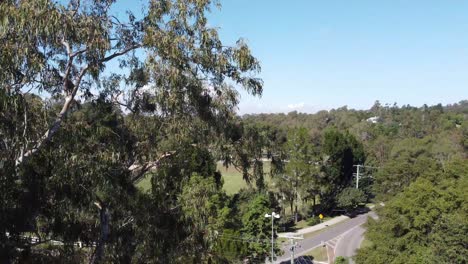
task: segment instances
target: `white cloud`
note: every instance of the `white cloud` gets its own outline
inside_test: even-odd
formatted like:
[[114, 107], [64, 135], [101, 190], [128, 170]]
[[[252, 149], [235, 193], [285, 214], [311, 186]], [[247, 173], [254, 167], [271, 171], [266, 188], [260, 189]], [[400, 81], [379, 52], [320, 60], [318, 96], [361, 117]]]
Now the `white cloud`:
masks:
[[289, 104], [287, 107], [290, 109], [294, 110], [298, 110], [304, 108], [305, 104], [304, 102], [300, 102], [300, 103], [293, 104]]
[[246, 114], [273, 113], [288, 113], [293, 111], [297, 111], [303, 113], [315, 113], [320, 110], [329, 110], [329, 108], [321, 105], [311, 105], [304, 102], [294, 103], [289, 104], [285, 105], [274, 104], [270, 104], [260, 99], [250, 100], [241, 101], [239, 105], [238, 113], [241, 115]]

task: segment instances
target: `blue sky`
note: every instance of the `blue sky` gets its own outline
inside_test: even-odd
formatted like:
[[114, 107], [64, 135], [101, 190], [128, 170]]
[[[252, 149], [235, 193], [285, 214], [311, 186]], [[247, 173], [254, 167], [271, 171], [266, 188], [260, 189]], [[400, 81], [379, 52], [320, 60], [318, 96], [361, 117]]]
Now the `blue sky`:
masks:
[[[468, 1], [410, 0], [363, 1], [329, 0], [325, 1], [303, 0], [280, 1], [276, 0], [221, 0], [222, 9], [214, 8], [209, 16], [209, 25], [218, 28], [223, 42], [228, 45], [233, 45], [237, 39], [242, 38], [246, 40], [255, 56], [261, 61], [262, 69], [260, 76], [264, 81], [264, 93], [260, 99], [241, 93], [240, 113], [277, 112], [288, 112], [294, 110], [309, 112], [340, 107], [346, 105], [350, 108], [369, 109], [377, 99], [383, 104], [410, 104], [414, 106], [455, 103], [468, 97]], [[135, 8], [146, 1], [140, 0], [130, 1], [118, 1], [117, 12], [129, 8], [138, 13]]]
[[242, 93], [240, 113], [263, 112], [288, 112], [294, 110], [306, 112], [335, 108], [346, 105], [351, 108], [368, 109], [377, 100], [386, 103], [408, 104], [419, 106], [423, 104], [452, 103], [468, 98], [468, 1], [329, 1], [295, 0], [291, 1], [267, 0], [223, 0], [221, 10], [213, 9], [209, 22], [211, 26], [219, 28], [221, 37], [226, 44], [233, 44], [240, 37], [245, 39], [262, 65], [261, 77], [264, 81], [264, 94], [260, 100]]

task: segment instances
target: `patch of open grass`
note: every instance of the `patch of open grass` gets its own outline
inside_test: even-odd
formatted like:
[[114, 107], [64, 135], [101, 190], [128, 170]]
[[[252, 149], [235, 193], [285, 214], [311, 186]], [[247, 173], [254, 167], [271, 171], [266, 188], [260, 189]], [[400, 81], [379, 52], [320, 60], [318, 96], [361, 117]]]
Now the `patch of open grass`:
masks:
[[305, 256], [309, 256], [313, 257], [313, 260], [318, 261], [326, 262], [328, 261], [328, 257], [326, 247], [322, 246], [319, 246], [309, 251], [304, 254]]
[[308, 223], [308, 221], [306, 220], [300, 220], [302, 221], [298, 221], [295, 225], [294, 228], [296, 229], [300, 229], [305, 228], [309, 226]]
[[[231, 195], [237, 193], [242, 189], [248, 187], [247, 182], [243, 178], [242, 172], [238, 170], [232, 166], [226, 167], [220, 162], [217, 163], [217, 168], [221, 173], [224, 183], [223, 188], [226, 192], [226, 193]], [[274, 186], [271, 180], [270, 169], [271, 163], [268, 161], [263, 162], [264, 178], [265, 182], [271, 190], [274, 190]], [[251, 184], [255, 187], [255, 182]]]
[[298, 230], [312, 226], [317, 225], [328, 220], [332, 219], [334, 217], [327, 216], [322, 219], [322, 221], [321, 222], [318, 216], [313, 217], [315, 218], [309, 217], [297, 222], [292, 228], [294, 230]]
[[146, 176], [136, 183], [137, 188], [138, 188], [144, 192], [146, 192], [150, 190], [151, 188], [151, 175], [146, 175]]
[[372, 242], [364, 237], [364, 238], [361, 243], [360, 246], [360, 248], [370, 247], [374, 244]]
[[[247, 182], [243, 178], [242, 173], [232, 166], [226, 167], [219, 161], [217, 164], [217, 170], [219, 170], [222, 176], [224, 183], [223, 188], [227, 194], [231, 195], [237, 193], [243, 188], [247, 188], [248, 186]], [[266, 183], [271, 190], [275, 190], [270, 176], [270, 162], [267, 161], [263, 163], [265, 184]], [[139, 189], [143, 191], [147, 191], [151, 189], [151, 175], [149, 174], [140, 180], [136, 185]], [[256, 184], [252, 183], [253, 187]]]
[[284, 237], [279, 237], [276, 239], [277, 243], [282, 244], [287, 243], [285, 242], [289, 242], [289, 239]]
[[223, 188], [226, 192], [227, 194], [231, 195], [237, 193], [240, 189], [245, 188], [249, 187], [248, 186], [247, 182], [243, 179], [242, 173], [233, 167], [234, 166], [225, 167], [222, 163], [218, 162], [217, 167], [221, 174], [224, 182]]

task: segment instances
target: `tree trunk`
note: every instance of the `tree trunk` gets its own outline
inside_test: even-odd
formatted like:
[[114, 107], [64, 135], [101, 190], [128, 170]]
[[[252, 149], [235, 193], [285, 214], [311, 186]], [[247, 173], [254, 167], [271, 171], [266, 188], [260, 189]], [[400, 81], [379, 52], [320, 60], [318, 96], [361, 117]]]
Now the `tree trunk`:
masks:
[[290, 206], [291, 214], [295, 213], [294, 212], [294, 201], [292, 200], [290, 200]]
[[295, 205], [295, 223], [299, 222], [298, 221], [298, 215], [297, 202]]
[[100, 203], [95, 203], [96, 205], [100, 210], [100, 238], [96, 246], [96, 248], [93, 254], [89, 263], [94, 264], [99, 263], [102, 259], [104, 255], [105, 244], [107, 241], [110, 230], [109, 231], [109, 226], [110, 216], [107, 208], [102, 202]]
[[297, 189], [298, 185], [298, 177], [297, 168], [295, 171], [295, 177], [294, 192], [294, 196], [295, 212], [294, 210], [295, 223], [299, 222], [298, 221], [297, 203], [298, 197], [298, 193]]
[[312, 213], [313, 211], [313, 217], [315, 217], [316, 209], [316, 197], [314, 193], [313, 198], [313, 208]]

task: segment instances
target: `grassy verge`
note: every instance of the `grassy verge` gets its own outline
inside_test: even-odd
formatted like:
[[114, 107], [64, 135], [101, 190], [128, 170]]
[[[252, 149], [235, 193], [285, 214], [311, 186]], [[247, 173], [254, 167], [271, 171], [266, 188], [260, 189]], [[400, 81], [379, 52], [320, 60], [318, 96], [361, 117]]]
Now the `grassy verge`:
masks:
[[322, 246], [319, 246], [305, 253], [304, 256], [309, 256], [313, 258], [313, 260], [317, 261], [326, 262], [328, 261], [327, 250], [326, 252], [326, 247]]
[[277, 243], [282, 244], [288, 242], [288, 239], [283, 237], [279, 237], [276, 239]]
[[361, 243], [360, 248], [370, 247], [374, 244], [372, 242], [364, 237], [364, 238]]
[[348, 219], [341, 221], [332, 225], [330, 225], [324, 228], [323, 229], [308, 233], [304, 234], [304, 238], [309, 238], [317, 235], [318, 234], [319, 234], [331, 228], [332, 227], [337, 225], [340, 224], [344, 223], [350, 220], [351, 219]]
[[[305, 228], [316, 225], [321, 223], [319, 218], [317, 217], [319, 216], [315, 216], [314, 220], [312, 217], [306, 218], [302, 220], [297, 222], [293, 227], [294, 230], [297, 230]], [[332, 217], [327, 216], [323, 218], [322, 221], [323, 222], [327, 221], [333, 218], [334, 217]], [[315, 221], [310, 221], [313, 220]]]

